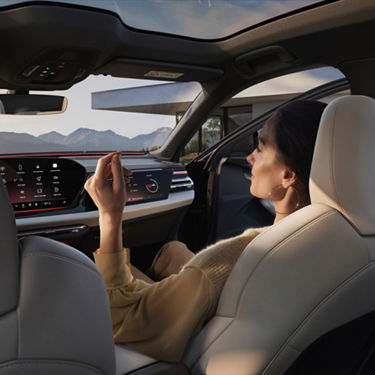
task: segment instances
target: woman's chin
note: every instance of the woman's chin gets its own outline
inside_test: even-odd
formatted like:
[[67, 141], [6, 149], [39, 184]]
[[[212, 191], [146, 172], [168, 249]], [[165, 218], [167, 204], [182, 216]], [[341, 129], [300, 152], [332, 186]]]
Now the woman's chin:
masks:
[[252, 195], [256, 197], [257, 196], [256, 193], [255, 188], [254, 190], [253, 185], [250, 185], [250, 190], [249, 188], [251, 195]]

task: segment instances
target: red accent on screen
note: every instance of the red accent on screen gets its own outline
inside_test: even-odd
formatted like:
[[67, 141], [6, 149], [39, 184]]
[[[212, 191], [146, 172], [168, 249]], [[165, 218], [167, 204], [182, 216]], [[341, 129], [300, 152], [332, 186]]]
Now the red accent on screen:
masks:
[[64, 207], [51, 208], [39, 209], [26, 210], [20, 211], [14, 211], [15, 214], [24, 213], [37, 212], [44, 211], [57, 210], [64, 209], [68, 208], [68, 206], [64, 206]]
[[[0, 155], [0, 158], [6, 158], [27, 157], [49, 157], [53, 156], [58, 157], [69, 157], [73, 156], [78, 157], [86, 157], [99, 156], [103, 156], [108, 154], [108, 152], [95, 152], [91, 153], [61, 153], [29, 154], [16, 154], [4, 155]], [[121, 153], [121, 155], [128, 156], [132, 156], [145, 155], [145, 153], [143, 152], [123, 152], [125, 153]]]

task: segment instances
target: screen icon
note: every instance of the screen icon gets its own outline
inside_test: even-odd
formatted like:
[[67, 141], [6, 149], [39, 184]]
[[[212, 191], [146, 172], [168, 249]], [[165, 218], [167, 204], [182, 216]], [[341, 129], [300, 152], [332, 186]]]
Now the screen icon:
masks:
[[18, 170], [21, 171], [23, 170], [23, 165], [21, 164], [18, 165]]
[[5, 170], [5, 166], [0, 166], [0, 172], [4, 172]]
[[54, 168], [58, 168], [58, 164], [57, 163], [53, 163], [52, 166]]
[[54, 191], [55, 193], [59, 192], [59, 188], [55, 186], [54, 189]]
[[37, 176], [36, 179], [37, 182], [40, 182], [42, 180], [42, 176]]
[[43, 189], [42, 188], [38, 188], [37, 190], [37, 194], [41, 194], [43, 191]]

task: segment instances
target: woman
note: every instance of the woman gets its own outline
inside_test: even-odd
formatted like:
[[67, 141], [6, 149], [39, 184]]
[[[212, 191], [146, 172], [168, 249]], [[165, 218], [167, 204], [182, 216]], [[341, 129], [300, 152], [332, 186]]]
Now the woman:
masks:
[[[171, 361], [180, 360], [189, 339], [201, 329], [203, 325], [214, 313], [225, 281], [244, 248], [265, 228], [249, 229], [240, 235], [217, 243], [200, 252], [187, 262], [179, 273], [171, 275], [156, 283], [148, 283], [133, 276], [130, 266], [128, 249], [122, 248], [122, 214], [126, 199], [125, 185], [131, 172], [121, 166], [118, 153], [112, 153], [99, 160], [95, 174], [87, 182], [85, 187], [98, 207], [101, 234], [100, 248], [95, 255], [96, 262], [103, 276], [109, 295], [115, 343], [124, 343], [146, 354], [162, 360]], [[275, 222], [309, 203], [308, 181], [316, 135], [321, 115], [326, 105], [318, 102], [296, 101], [280, 108], [267, 122], [259, 134], [259, 145], [247, 159], [252, 166], [252, 180], [250, 191], [254, 196], [271, 200], [274, 204], [276, 213]], [[114, 181], [107, 181], [110, 176]]]

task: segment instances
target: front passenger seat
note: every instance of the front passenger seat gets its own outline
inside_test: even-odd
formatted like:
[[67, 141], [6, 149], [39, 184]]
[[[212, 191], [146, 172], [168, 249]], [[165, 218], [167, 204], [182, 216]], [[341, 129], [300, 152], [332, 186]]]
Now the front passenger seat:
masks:
[[[369, 365], [366, 359], [374, 348], [375, 270], [375, 100], [364, 96], [347, 96], [335, 100], [329, 104], [323, 113], [317, 139], [310, 178], [310, 192], [312, 204], [296, 212], [274, 225], [249, 244], [239, 259], [224, 287], [216, 314], [191, 342], [184, 358], [184, 362], [194, 374], [231, 374], [242, 375], [317, 374], [353, 374]], [[328, 362], [320, 363], [321, 354], [325, 356]], [[328, 336], [332, 345], [323, 345]], [[355, 323], [357, 330], [349, 329]]]
[[37, 375], [111, 375], [115, 373], [114, 349], [108, 299], [104, 283], [100, 274], [93, 262], [80, 252], [70, 247], [49, 239], [40, 237], [26, 237], [18, 241], [13, 211], [3, 184], [0, 180], [0, 363], [0, 375], [16, 375], [20, 374]]

